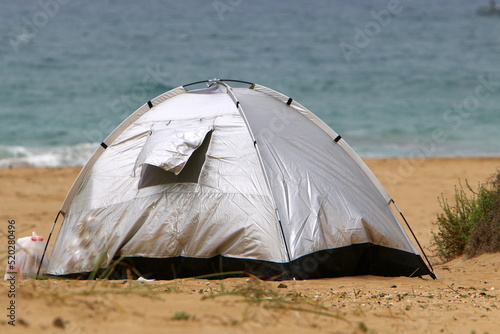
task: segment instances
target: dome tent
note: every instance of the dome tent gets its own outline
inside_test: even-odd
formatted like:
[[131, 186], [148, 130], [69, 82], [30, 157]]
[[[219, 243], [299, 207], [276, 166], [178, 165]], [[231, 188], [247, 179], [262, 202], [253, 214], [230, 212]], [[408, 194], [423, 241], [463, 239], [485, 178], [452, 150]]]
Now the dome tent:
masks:
[[[339, 135], [308, 110], [290, 98], [263, 86], [241, 81], [212, 79], [175, 88], [149, 101], [132, 114], [105, 139], [80, 173], [60, 209], [63, 220], [50, 257], [46, 262], [46, 274], [75, 277], [89, 277], [90, 273], [112, 267], [115, 277], [126, 276], [128, 268], [145, 277], [167, 279], [225, 272], [243, 271], [269, 279], [300, 279], [369, 274], [387, 276], [407, 276], [434, 275], [431, 268], [422, 259], [392, 210], [393, 200], [364, 163]], [[205, 82], [209, 88], [189, 90], [191, 86]]]

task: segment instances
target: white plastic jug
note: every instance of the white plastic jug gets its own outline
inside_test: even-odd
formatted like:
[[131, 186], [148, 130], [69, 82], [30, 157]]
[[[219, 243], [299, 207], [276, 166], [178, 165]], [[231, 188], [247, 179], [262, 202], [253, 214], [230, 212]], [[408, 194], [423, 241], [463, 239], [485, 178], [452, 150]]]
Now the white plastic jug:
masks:
[[[33, 231], [31, 237], [25, 237], [17, 239], [15, 246], [15, 254], [14, 259], [9, 259], [9, 262], [13, 264], [13, 266], [7, 265], [4, 278], [6, 280], [13, 275], [24, 278], [35, 278], [41, 261], [46, 243], [44, 240], [43, 236], [39, 236]], [[42, 268], [41, 272], [44, 272]]]

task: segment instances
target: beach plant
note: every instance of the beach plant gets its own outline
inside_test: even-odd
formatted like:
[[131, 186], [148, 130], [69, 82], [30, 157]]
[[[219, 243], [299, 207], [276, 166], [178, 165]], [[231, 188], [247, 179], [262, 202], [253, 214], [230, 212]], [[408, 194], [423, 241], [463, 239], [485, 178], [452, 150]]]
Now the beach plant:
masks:
[[172, 320], [186, 320], [190, 318], [191, 317], [187, 312], [183, 311], [178, 311], [172, 316]]
[[437, 215], [438, 233], [432, 233], [439, 257], [445, 260], [449, 260], [464, 255], [469, 258], [486, 253], [500, 252], [500, 170], [485, 183], [479, 185], [475, 191], [466, 180], [464, 187], [461, 182], [455, 188], [454, 202], [451, 206], [443, 195], [438, 199], [443, 212]]

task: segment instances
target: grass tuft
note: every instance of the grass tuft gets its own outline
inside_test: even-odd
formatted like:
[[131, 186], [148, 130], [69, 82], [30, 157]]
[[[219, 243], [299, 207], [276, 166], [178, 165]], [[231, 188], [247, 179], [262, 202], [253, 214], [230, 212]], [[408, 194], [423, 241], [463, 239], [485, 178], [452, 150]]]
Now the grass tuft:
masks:
[[172, 320], [187, 320], [191, 317], [187, 312], [183, 311], [177, 311], [179, 312], [174, 312], [176, 313], [172, 316]]
[[322, 316], [338, 319], [350, 324], [348, 320], [338, 314], [327, 311], [327, 308], [305, 296], [300, 293], [281, 293], [271, 289], [263, 282], [252, 275], [248, 283], [241, 284], [231, 289], [227, 289], [223, 283], [219, 283], [220, 289], [212, 289], [209, 295], [202, 296], [202, 300], [224, 296], [237, 296], [242, 297], [241, 302], [256, 304], [261, 306], [266, 309], [277, 309], [310, 313]]
[[438, 199], [443, 212], [437, 215], [438, 233], [433, 233], [433, 237], [439, 256], [444, 260], [450, 260], [463, 255], [469, 258], [486, 253], [500, 252], [500, 171], [484, 184], [479, 184], [476, 191], [466, 182], [465, 187], [460, 183], [455, 189], [454, 204], [450, 205], [443, 195]]

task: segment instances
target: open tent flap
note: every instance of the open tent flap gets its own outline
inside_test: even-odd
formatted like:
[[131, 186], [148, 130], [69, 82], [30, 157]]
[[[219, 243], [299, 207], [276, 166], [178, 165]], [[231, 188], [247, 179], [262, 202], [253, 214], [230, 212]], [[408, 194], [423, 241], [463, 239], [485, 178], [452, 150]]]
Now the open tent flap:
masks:
[[134, 175], [139, 167], [145, 164], [158, 167], [166, 171], [179, 175], [186, 165], [192, 154], [202, 145], [206, 138], [213, 129], [214, 120], [196, 119], [198, 120], [191, 120], [171, 121], [152, 129], [151, 133], [144, 146], [138, 156], [134, 168]]

